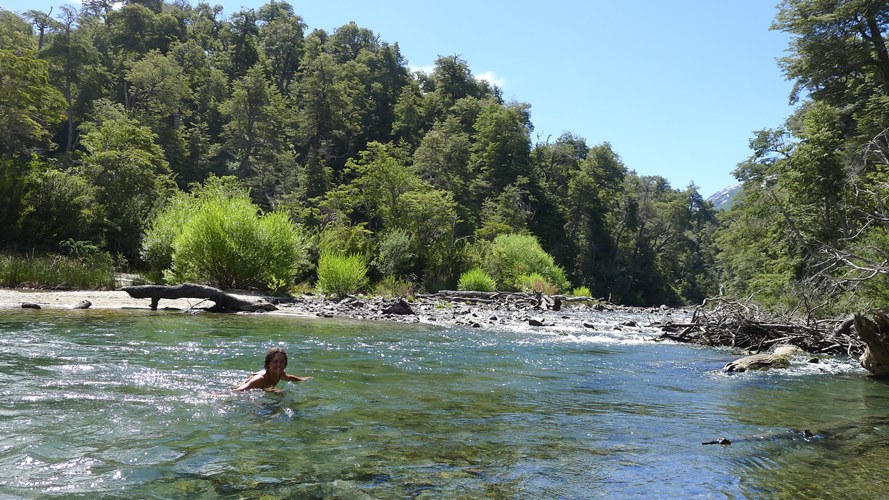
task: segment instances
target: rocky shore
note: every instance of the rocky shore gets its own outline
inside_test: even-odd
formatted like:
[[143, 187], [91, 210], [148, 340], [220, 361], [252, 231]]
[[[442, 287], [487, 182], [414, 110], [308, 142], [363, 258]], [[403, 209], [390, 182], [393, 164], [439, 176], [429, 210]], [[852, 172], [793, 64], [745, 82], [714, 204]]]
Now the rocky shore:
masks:
[[[562, 303], [555, 311], [552, 303], [538, 303], [533, 296], [521, 294], [506, 294], [499, 300], [465, 297], [453, 298], [446, 294], [420, 295], [405, 303], [398, 299], [360, 296], [335, 299], [309, 294], [293, 297], [265, 297], [242, 293], [231, 293], [236, 297], [256, 301], [268, 301], [277, 307], [276, 311], [250, 314], [266, 314], [430, 324], [445, 326], [458, 326], [493, 330], [530, 328], [563, 333], [590, 331], [625, 332], [659, 334], [661, 326], [687, 322], [692, 314], [689, 310], [664, 307], [650, 308], [637, 308], [583, 301]], [[0, 289], [0, 309], [22, 308], [23, 304], [38, 306], [43, 309], [73, 309], [88, 300], [92, 309], [149, 309], [150, 299], [134, 299], [124, 291], [61, 291]], [[158, 309], [170, 311], [192, 311], [211, 306], [212, 302], [193, 299], [161, 299]]]

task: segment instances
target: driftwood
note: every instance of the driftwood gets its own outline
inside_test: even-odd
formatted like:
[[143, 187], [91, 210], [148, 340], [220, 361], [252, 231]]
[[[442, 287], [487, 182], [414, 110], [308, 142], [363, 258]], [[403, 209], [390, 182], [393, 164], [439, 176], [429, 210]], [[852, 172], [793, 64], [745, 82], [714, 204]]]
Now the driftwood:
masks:
[[871, 319], [859, 314], [854, 315], [854, 325], [861, 339], [865, 342], [866, 346], [859, 359], [860, 364], [874, 376], [880, 378], [889, 378], [889, 320], [883, 311], [877, 311]]
[[684, 342], [715, 346], [728, 346], [747, 349], [757, 353], [767, 351], [777, 345], [793, 345], [809, 353], [859, 355], [864, 351], [865, 344], [848, 328], [847, 319], [821, 322], [805, 323], [796, 320], [778, 321], [763, 314], [754, 308], [741, 303], [719, 299], [709, 299], [696, 309], [691, 323], [679, 324], [674, 323], [663, 325], [661, 338]]
[[560, 311], [564, 303], [583, 302], [595, 302], [599, 300], [586, 297], [567, 297], [563, 295], [546, 295], [536, 292], [532, 293], [520, 292], [489, 292], [444, 290], [439, 292], [430, 294], [419, 294], [418, 298], [432, 299], [444, 301], [469, 303], [474, 304], [483, 304], [494, 309], [505, 309], [509, 310], [526, 309], [534, 309]]
[[160, 299], [181, 299], [186, 298], [201, 299], [213, 301], [215, 305], [206, 309], [211, 312], [244, 312], [275, 311], [277, 307], [269, 303], [260, 301], [254, 302], [246, 301], [215, 288], [207, 286], [187, 283], [173, 286], [155, 285], [128, 286], [120, 288], [134, 298], [147, 298], [151, 299], [150, 309], [156, 310]]

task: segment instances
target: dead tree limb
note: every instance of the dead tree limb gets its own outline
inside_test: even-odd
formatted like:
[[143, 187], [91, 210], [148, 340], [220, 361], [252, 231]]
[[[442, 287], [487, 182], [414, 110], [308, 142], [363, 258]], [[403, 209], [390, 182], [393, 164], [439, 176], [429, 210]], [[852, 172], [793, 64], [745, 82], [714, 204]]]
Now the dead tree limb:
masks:
[[841, 328], [846, 321], [842, 319], [831, 322], [805, 323], [789, 319], [785, 321], [778, 321], [765, 315], [745, 304], [723, 299], [709, 299], [693, 313], [692, 323], [662, 325], [662, 338], [683, 342], [714, 346], [729, 346], [747, 349], [757, 353], [774, 345], [781, 344], [794, 345], [809, 353], [830, 354], [843, 354], [860, 353], [864, 351], [865, 344], [847, 328]]
[[277, 310], [277, 307], [269, 303], [260, 301], [252, 302], [244, 300], [212, 287], [194, 284], [186, 283], [174, 286], [156, 285], [146, 285], [122, 287], [121, 290], [125, 291], [133, 298], [146, 298], [151, 299], [150, 309], [156, 310], [160, 299], [178, 299], [189, 298], [210, 300], [214, 302], [214, 306], [206, 310], [213, 312], [248, 312], [271, 311]]

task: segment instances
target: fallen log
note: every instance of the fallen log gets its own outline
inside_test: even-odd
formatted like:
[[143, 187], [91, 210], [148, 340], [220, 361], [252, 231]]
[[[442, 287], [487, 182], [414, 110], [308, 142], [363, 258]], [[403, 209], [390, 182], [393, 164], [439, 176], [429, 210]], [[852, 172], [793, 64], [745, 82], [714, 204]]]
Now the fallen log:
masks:
[[126, 292], [133, 298], [146, 298], [151, 299], [150, 310], [156, 310], [160, 299], [201, 299], [213, 301], [215, 305], [205, 310], [212, 312], [248, 312], [271, 311], [277, 310], [276, 306], [263, 301], [250, 302], [224, 292], [216, 288], [194, 284], [187, 283], [173, 286], [159, 285], [143, 285], [122, 287], [121, 290]]

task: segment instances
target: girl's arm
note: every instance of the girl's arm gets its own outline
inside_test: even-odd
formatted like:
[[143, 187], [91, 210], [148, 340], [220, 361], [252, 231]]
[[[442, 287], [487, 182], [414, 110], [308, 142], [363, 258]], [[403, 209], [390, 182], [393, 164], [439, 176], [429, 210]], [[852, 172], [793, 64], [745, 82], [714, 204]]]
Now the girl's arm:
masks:
[[282, 379], [295, 382], [303, 382], [312, 379], [312, 377], [300, 377], [293, 375], [287, 374], [285, 373], [282, 377]]
[[236, 387], [232, 388], [232, 391], [245, 391], [254, 388], [261, 388], [263, 384], [264, 375], [260, 373], [256, 373], [246, 379], [243, 383]]

